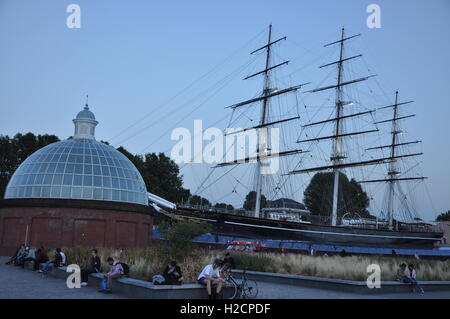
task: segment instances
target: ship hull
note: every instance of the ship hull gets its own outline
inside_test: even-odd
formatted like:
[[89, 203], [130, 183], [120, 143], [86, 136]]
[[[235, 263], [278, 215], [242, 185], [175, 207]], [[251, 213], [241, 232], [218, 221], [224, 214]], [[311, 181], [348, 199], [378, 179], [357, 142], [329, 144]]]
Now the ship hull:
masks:
[[213, 234], [236, 237], [254, 239], [290, 240], [323, 244], [354, 246], [379, 247], [406, 248], [432, 248], [434, 244], [441, 241], [443, 234], [440, 232], [420, 232], [398, 231], [354, 228], [348, 227], [307, 224], [273, 220], [217, 213], [194, 211], [184, 211], [176, 211], [177, 214], [202, 220], [211, 224]]

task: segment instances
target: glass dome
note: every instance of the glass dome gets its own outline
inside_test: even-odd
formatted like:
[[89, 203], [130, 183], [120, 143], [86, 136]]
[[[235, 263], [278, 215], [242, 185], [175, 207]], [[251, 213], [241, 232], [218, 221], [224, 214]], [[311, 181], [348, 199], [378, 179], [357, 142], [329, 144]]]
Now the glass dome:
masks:
[[121, 153], [111, 146], [105, 144], [92, 139], [75, 138], [51, 144], [35, 152], [24, 161], [15, 172], [10, 180], [5, 193], [5, 198], [53, 198], [99, 200], [124, 202], [148, 205], [147, 191], [144, 181], [135, 166]]

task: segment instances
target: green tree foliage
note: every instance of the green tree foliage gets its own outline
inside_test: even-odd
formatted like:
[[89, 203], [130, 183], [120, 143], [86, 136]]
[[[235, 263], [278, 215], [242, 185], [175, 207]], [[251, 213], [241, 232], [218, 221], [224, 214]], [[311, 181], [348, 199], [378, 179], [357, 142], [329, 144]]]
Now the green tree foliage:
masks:
[[[243, 206], [244, 209], [250, 211], [255, 210], [256, 202], [256, 195], [257, 195], [255, 191], [250, 191], [246, 196]], [[265, 196], [263, 195], [261, 195], [261, 202], [260, 200], [261, 205], [261, 209], [266, 207], [267, 205], [267, 201]]]
[[233, 205], [228, 204], [224, 203], [217, 203], [213, 206], [216, 208], [224, 209], [229, 210], [234, 210], [234, 209]]
[[143, 156], [139, 155], [133, 155], [124, 148], [121, 145], [117, 150], [124, 154], [136, 167], [139, 171], [144, 180], [148, 191], [175, 203], [186, 202], [190, 196], [190, 191], [182, 187], [183, 181], [182, 177], [179, 173], [179, 168], [176, 163], [163, 153], [156, 154], [154, 153], [148, 153]]
[[39, 149], [49, 144], [59, 141], [58, 137], [54, 135], [35, 135], [31, 133], [23, 134], [18, 133], [12, 139], [8, 136], [0, 135], [0, 198], [3, 198], [6, 187], [12, 175], [22, 162], [30, 155]]
[[181, 222], [169, 221], [163, 221], [159, 224], [158, 229], [165, 240], [164, 244], [166, 251], [166, 256], [170, 259], [183, 259], [187, 255], [192, 252], [193, 248], [192, 240], [197, 237], [206, 233], [211, 232], [212, 228], [210, 224], [203, 222], [198, 223], [186, 221]]
[[[330, 216], [332, 211], [332, 201], [333, 191], [334, 173], [330, 172], [324, 173], [316, 173], [311, 180], [310, 183], [304, 192], [304, 203], [312, 215]], [[369, 205], [369, 199], [367, 195], [362, 189], [361, 185], [353, 179], [349, 180], [344, 173], [340, 173], [339, 182], [338, 207], [338, 216], [341, 216], [346, 213], [358, 213], [361, 217], [368, 218], [374, 217], [368, 213], [367, 208]]]
[[193, 205], [204, 206], [211, 206], [211, 204], [207, 199], [197, 195], [194, 195], [189, 198], [189, 204]]
[[441, 213], [436, 219], [436, 221], [450, 221], [450, 210], [444, 213]]

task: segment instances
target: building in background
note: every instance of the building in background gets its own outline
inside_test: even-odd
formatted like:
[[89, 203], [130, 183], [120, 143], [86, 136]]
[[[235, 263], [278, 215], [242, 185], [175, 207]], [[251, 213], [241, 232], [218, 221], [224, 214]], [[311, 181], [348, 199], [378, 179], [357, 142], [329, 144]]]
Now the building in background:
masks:
[[12, 176], [7, 187], [4, 199], [0, 201], [0, 254], [10, 254], [22, 243], [34, 246], [54, 247], [63, 246], [129, 247], [144, 246], [150, 243], [153, 223], [153, 210], [148, 204], [148, 200], [146, 186], [138, 170], [125, 156], [113, 147], [95, 140], [95, 129], [98, 123], [87, 104], [73, 121], [76, 127], [73, 138], [50, 144], [35, 152], [22, 163]]

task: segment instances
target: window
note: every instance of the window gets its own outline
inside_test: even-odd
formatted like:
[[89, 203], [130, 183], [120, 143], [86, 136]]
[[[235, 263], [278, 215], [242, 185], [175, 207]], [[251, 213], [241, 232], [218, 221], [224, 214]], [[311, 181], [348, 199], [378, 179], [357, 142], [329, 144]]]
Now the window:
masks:
[[67, 175], [63, 175], [63, 185], [72, 185], [72, 183], [73, 175], [71, 174], [65, 174]]
[[81, 175], [75, 174], [74, 176], [73, 185], [75, 185], [79, 186], [83, 185], [83, 175]]

